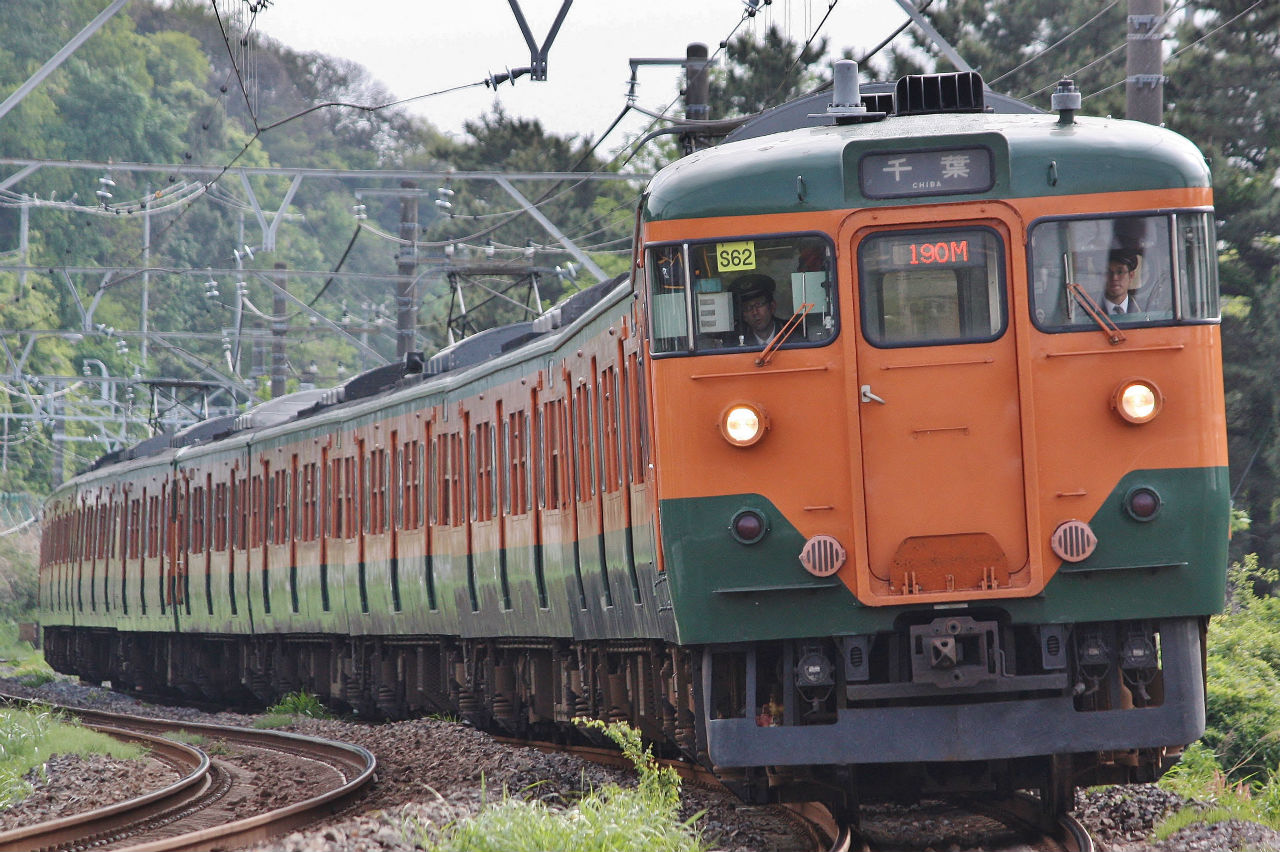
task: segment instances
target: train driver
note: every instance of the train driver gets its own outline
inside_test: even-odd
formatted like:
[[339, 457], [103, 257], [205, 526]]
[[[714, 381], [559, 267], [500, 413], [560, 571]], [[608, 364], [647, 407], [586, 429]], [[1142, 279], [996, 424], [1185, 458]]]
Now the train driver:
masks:
[[741, 320], [738, 331], [742, 346], [763, 346], [773, 339], [782, 328], [786, 320], [775, 315], [775, 298], [776, 282], [769, 276], [762, 273], [748, 273], [737, 278], [730, 284], [730, 290], [736, 294]]
[[1131, 293], [1136, 289], [1135, 272], [1139, 263], [1138, 255], [1130, 250], [1116, 249], [1110, 252], [1108, 258], [1105, 288], [1102, 306], [1108, 314], [1131, 314], [1139, 312], [1139, 308]]

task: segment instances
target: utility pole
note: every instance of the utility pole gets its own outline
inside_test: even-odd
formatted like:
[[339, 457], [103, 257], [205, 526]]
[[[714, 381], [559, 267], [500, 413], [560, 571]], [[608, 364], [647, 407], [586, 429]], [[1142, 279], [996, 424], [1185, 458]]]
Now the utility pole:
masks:
[[[686, 51], [685, 67], [686, 83], [684, 92], [685, 100], [685, 118], [691, 120], [704, 121], [710, 119], [708, 47], [701, 43], [688, 43]], [[686, 155], [706, 146], [702, 137], [695, 129], [680, 135], [682, 146]]]
[[[286, 275], [280, 274], [274, 277], [273, 302], [271, 325], [273, 338], [272, 343], [271, 398], [281, 397], [286, 391], [286, 338], [288, 326], [286, 293], [288, 280]], [[278, 262], [273, 265], [276, 270], [283, 270], [287, 266], [282, 262]]]
[[[417, 193], [412, 191], [401, 197], [400, 238], [402, 242], [397, 258], [397, 268], [398, 274], [396, 302], [397, 312], [397, 357], [403, 360], [408, 352], [413, 351], [418, 317], [415, 278], [417, 263], [417, 241], [419, 213]], [[419, 187], [415, 180], [401, 180], [401, 189], [415, 190]]]
[[1163, 0], [1128, 0], [1126, 103], [1126, 117], [1158, 126], [1163, 123], [1163, 60], [1160, 24], [1163, 14]]
[[146, 188], [147, 199], [144, 203], [143, 210], [143, 262], [141, 316], [141, 366], [145, 369], [148, 364], [149, 349], [148, 345], [149, 329], [148, 321], [149, 301], [151, 230], [151, 215], [150, 206], [151, 188], [148, 184]]

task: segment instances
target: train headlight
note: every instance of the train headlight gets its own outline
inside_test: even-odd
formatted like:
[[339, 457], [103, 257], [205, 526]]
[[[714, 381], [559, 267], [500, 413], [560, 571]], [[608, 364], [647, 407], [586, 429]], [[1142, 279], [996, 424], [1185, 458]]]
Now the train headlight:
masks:
[[725, 439], [733, 445], [741, 447], [751, 446], [760, 440], [769, 427], [768, 417], [760, 407], [750, 403], [734, 403], [724, 410], [720, 419], [720, 430]]
[[1116, 391], [1113, 401], [1113, 406], [1123, 419], [1133, 424], [1142, 424], [1153, 420], [1161, 410], [1163, 400], [1162, 395], [1154, 383], [1139, 379], [1124, 381]]

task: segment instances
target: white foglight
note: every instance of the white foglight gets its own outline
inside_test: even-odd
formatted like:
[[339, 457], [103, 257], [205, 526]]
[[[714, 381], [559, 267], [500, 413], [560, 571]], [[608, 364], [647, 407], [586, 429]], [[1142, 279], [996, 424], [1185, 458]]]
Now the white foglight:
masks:
[[725, 438], [731, 443], [737, 446], [750, 446], [759, 440], [768, 426], [766, 417], [756, 407], [746, 404], [734, 404], [727, 409], [721, 419], [721, 431]]
[[1149, 422], [1158, 414], [1162, 403], [1161, 394], [1153, 384], [1145, 381], [1128, 381], [1121, 385], [1116, 396], [1116, 409], [1125, 420], [1137, 424]]

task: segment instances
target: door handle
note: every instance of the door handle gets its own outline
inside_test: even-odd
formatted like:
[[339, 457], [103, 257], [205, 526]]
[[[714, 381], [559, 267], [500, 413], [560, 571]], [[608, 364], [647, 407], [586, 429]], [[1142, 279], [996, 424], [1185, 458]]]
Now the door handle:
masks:
[[885, 400], [872, 392], [870, 385], [865, 384], [860, 386], [860, 396], [861, 402], [866, 403], [874, 401], [882, 404], [887, 404]]

